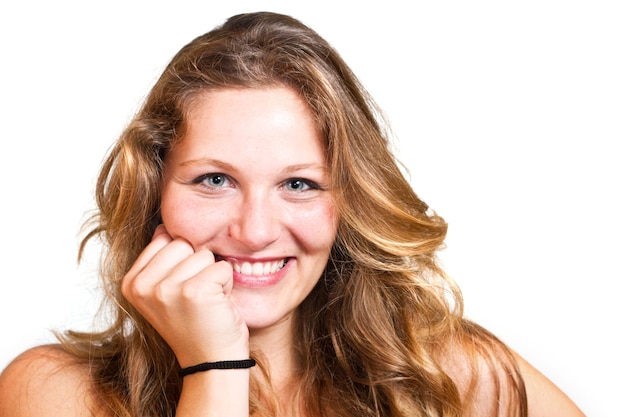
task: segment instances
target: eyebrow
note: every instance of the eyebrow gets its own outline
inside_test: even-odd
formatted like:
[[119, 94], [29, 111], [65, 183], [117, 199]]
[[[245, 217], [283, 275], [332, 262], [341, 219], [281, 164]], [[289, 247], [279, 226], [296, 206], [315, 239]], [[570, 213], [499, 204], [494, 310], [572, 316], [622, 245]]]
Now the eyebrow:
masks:
[[[204, 166], [209, 165], [224, 169], [226, 170], [237, 171], [238, 169], [230, 163], [215, 159], [209, 158], [201, 158], [199, 159], [188, 160], [180, 163], [179, 165], [184, 167], [187, 166]], [[282, 172], [287, 174], [304, 170], [310, 169], [322, 171], [327, 174], [328, 168], [324, 165], [317, 163], [303, 163], [286, 166], [282, 171]]]

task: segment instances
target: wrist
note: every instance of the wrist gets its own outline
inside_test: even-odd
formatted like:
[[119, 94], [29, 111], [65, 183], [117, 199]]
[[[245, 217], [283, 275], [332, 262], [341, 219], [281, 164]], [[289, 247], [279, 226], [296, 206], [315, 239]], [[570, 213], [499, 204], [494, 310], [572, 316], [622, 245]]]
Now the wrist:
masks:
[[250, 358], [250, 350], [246, 343], [246, 346], [233, 347], [222, 349], [212, 349], [209, 351], [187, 352], [184, 354], [176, 355], [179, 364], [181, 368], [185, 368], [208, 362], [217, 362], [238, 360], [242, 360]]
[[243, 369], [247, 369], [252, 367], [256, 365], [255, 359], [244, 359], [240, 360], [233, 360], [209, 362], [205, 362], [190, 366], [179, 369], [179, 375], [182, 377], [196, 373], [214, 370], [224, 370]]

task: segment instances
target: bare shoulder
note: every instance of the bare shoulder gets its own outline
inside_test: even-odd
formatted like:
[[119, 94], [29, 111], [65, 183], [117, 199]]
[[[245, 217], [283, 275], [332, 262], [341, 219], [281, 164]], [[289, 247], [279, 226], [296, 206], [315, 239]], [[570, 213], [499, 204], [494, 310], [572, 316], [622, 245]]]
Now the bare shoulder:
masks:
[[516, 360], [525, 383], [528, 400], [529, 417], [551, 416], [584, 417], [584, 414], [567, 395], [545, 376], [515, 352], [512, 352]]
[[460, 339], [450, 342], [439, 354], [439, 359], [444, 371], [454, 382], [459, 392], [462, 403], [464, 416], [479, 416], [491, 417], [523, 415], [523, 411], [526, 401], [523, 391], [523, 383], [520, 375], [515, 372], [515, 363], [499, 362], [490, 350], [491, 345], [467, 344], [464, 340]]
[[90, 381], [88, 367], [84, 364], [79, 363], [75, 358], [56, 345], [45, 345], [28, 350], [12, 361], [0, 375], [0, 417], [34, 417], [41, 416], [52, 417], [61, 416], [65, 417], [94, 416], [91, 398]]
[[496, 339], [491, 340], [487, 338], [484, 344], [472, 337], [470, 343], [461, 339], [449, 344], [440, 357], [444, 370], [453, 380], [457, 386], [465, 405], [467, 415], [498, 416], [520, 415], [522, 409], [527, 408], [528, 417], [560, 416], [567, 417], [584, 417], [583, 413], [558, 387], [521, 357]]

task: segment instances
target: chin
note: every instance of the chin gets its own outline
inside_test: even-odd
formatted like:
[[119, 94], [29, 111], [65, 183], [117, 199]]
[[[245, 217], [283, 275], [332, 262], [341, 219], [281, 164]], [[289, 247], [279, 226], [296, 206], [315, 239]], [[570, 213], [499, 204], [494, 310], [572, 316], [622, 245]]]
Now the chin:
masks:
[[240, 314], [250, 331], [267, 329], [289, 321], [295, 310], [283, 309], [276, 303], [271, 300], [265, 300], [251, 299], [248, 297], [243, 297], [235, 301]]

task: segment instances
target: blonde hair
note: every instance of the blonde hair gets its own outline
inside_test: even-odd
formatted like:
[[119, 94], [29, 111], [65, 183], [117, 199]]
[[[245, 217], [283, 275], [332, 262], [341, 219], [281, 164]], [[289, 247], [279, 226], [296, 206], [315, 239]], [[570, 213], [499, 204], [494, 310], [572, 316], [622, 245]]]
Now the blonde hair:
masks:
[[[300, 307], [296, 346], [301, 364], [296, 400], [312, 416], [350, 415], [369, 416], [459, 416], [471, 408], [471, 399], [478, 383], [478, 364], [488, 363], [498, 390], [492, 401], [510, 404], [516, 415], [527, 415], [523, 383], [508, 349], [489, 333], [462, 317], [462, 297], [457, 287], [438, 266], [435, 254], [442, 246], [448, 225], [420, 200], [409, 185], [391, 151], [382, 113], [336, 51], [314, 31], [292, 17], [266, 12], [236, 15], [214, 30], [196, 38], [177, 53], [150, 92], [145, 103], [113, 147], [101, 171], [97, 185], [98, 214], [90, 220], [81, 251], [93, 237], [100, 237], [104, 245], [101, 272], [107, 298], [112, 307], [113, 321], [105, 331], [93, 333], [67, 332], [62, 338], [65, 348], [91, 364], [95, 393], [115, 415], [141, 417], [173, 416], [181, 387], [176, 358], [161, 337], [120, 294], [120, 281], [149, 240], [159, 220], [160, 188], [164, 155], [184, 136], [186, 116], [199, 93], [222, 88], [256, 88], [281, 85], [295, 89], [308, 104], [322, 134], [340, 220], [337, 237], [328, 264], [317, 286]], [[472, 367], [469, 391], [457, 385], [445, 369], [444, 353], [459, 345]], [[252, 413], [265, 416], [274, 413], [269, 384], [256, 380], [251, 395]]]

